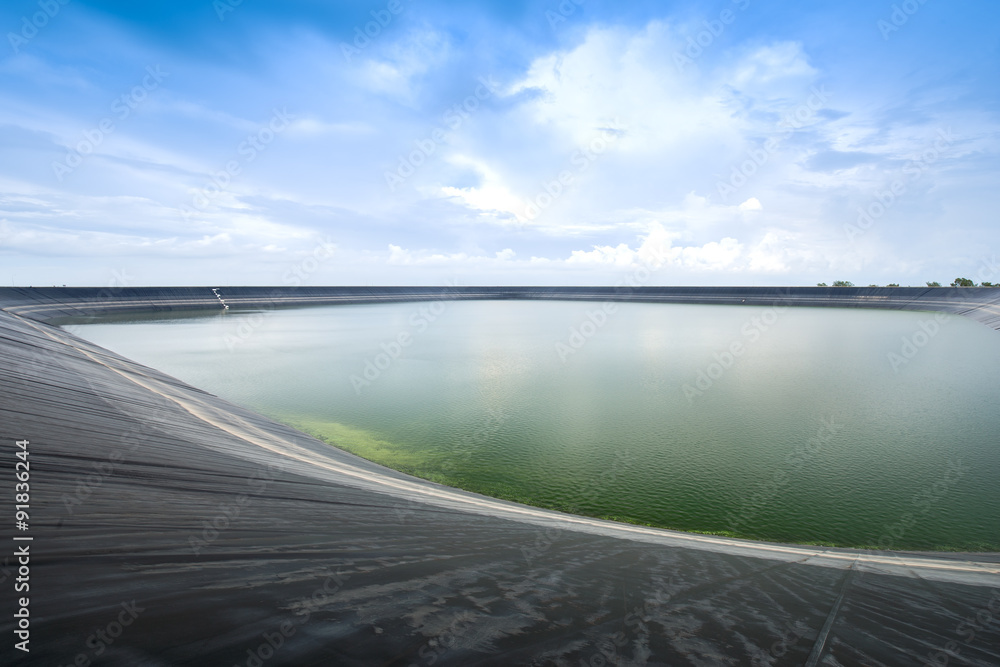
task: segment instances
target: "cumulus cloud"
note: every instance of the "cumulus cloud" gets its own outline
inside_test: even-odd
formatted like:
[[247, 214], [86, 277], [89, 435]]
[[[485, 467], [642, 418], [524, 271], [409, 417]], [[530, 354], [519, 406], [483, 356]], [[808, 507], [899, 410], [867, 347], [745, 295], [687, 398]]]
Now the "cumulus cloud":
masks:
[[[745, 269], [750, 259], [744, 251], [744, 245], [734, 238], [728, 237], [698, 245], [674, 245], [672, 234], [659, 223], [653, 223], [635, 246], [623, 242], [616, 245], [597, 245], [588, 250], [572, 250], [568, 257], [544, 257], [534, 256], [526, 260], [519, 260], [512, 249], [506, 248], [493, 254], [445, 253], [426, 251], [411, 251], [394, 244], [389, 245], [388, 263], [396, 265], [430, 265], [463, 267], [471, 265], [488, 266], [504, 265], [525, 267], [543, 264], [551, 268], [578, 268], [597, 267], [621, 269], [642, 265], [654, 269], [671, 267], [701, 272], [739, 271]], [[760, 257], [765, 250], [758, 250]]]
[[[714, 193], [717, 178], [701, 183], [700, 193], [679, 189], [696, 174], [726, 174], [747, 158], [746, 151], [758, 143], [748, 137], [777, 132], [780, 119], [810, 94], [809, 83], [819, 75], [799, 42], [777, 42], [743, 50], [740, 58], [711, 66], [697, 78], [678, 68], [672, 60], [685, 41], [668, 22], [654, 20], [640, 29], [593, 26], [576, 45], [535, 58], [524, 75], [503, 91], [512, 103], [504, 113], [503, 121], [526, 129], [511, 145], [486, 142], [450, 158], [466, 162], [480, 178], [475, 185], [443, 183], [438, 192], [500, 224], [537, 225], [551, 235], [577, 236], [584, 229], [632, 228], [636, 219], [648, 218], [695, 226], [704, 222], [742, 224], [738, 214], [763, 211], [759, 197], [745, 197], [741, 205], [712, 206], [707, 193]], [[585, 148], [609, 129], [615, 131], [602, 154], [584, 160]], [[562, 158], [548, 163], [524, 160], [524, 154], [537, 154], [539, 145]], [[544, 189], [565, 174], [567, 183], [554, 198]], [[766, 194], [770, 181], [763, 174], [757, 177], [757, 193]], [[618, 261], [619, 250], [600, 249], [604, 261]], [[543, 197], [546, 206], [533, 206], [537, 197]]]
[[811, 66], [801, 43], [792, 41], [784, 41], [763, 46], [752, 51], [736, 63], [734, 69], [727, 77], [730, 85], [742, 92], [754, 93], [766, 98], [782, 95], [796, 95], [803, 87], [803, 82], [810, 81], [818, 74], [818, 70]]
[[454, 164], [468, 167], [478, 175], [480, 182], [478, 186], [460, 187], [445, 186], [440, 188], [440, 192], [447, 197], [455, 198], [467, 206], [483, 213], [500, 214], [497, 219], [503, 221], [513, 220], [522, 222], [526, 220], [526, 202], [511, 191], [498, 173], [484, 161], [458, 154], [450, 157], [449, 161]]
[[446, 34], [430, 29], [413, 29], [395, 41], [379, 40], [361, 52], [357, 73], [353, 78], [354, 83], [376, 93], [388, 95], [408, 104], [413, 104], [418, 93], [419, 81], [429, 70], [447, 61], [451, 52], [450, 43]]
[[[5, 103], [0, 110], [0, 132], [6, 152], [0, 164], [0, 245], [5, 263], [38, 277], [84, 270], [109, 253], [167, 267], [154, 280], [170, 282], [183, 257], [185, 277], [216, 275], [223, 257], [253, 279], [254, 264], [237, 258], [301, 253], [318, 231], [341, 241], [337, 280], [423, 282], [457, 266], [503, 281], [575, 278], [588, 283], [628, 266], [660, 262], [672, 280], [692, 282], [780, 276], [808, 284], [837, 274], [868, 283], [859, 272], [897, 272], [881, 281], [946, 279], [996, 238], [998, 138], [985, 61], [974, 57], [989, 23], [966, 21], [951, 39], [949, 57], [935, 62], [927, 41], [948, 35], [931, 21], [887, 52], [878, 40], [849, 51], [827, 48], [848, 38], [843, 8], [832, 9], [831, 34], [790, 41], [786, 10], [756, 7], [684, 68], [674, 62], [707, 17], [658, 7], [607, 9], [607, 20], [589, 23], [586, 11], [552, 38], [539, 39], [483, 8], [444, 8], [414, 4], [359, 52], [346, 59], [341, 46], [353, 29], [328, 33], [323, 23], [274, 13], [264, 26], [245, 14], [244, 30], [227, 33], [248, 49], [246, 59], [208, 57], [200, 50], [178, 58], [169, 41], [139, 42], [123, 23], [94, 15], [66, 14], [67, 29], [80, 37], [57, 59], [36, 48], [0, 61]], [[137, 63], [172, 62], [170, 79], [108, 133], [73, 173], [59, 182], [51, 169], [110, 113], [110, 103], [135, 84]], [[186, 219], [177, 210], [211, 185], [248, 133], [256, 132], [276, 100], [295, 117], [279, 139], [239, 167], [241, 172]], [[849, 241], [843, 228], [899, 179], [908, 179], [907, 170], [921, 174], [863, 236]], [[437, 129], [447, 128], [406, 185], [389, 192], [382, 177]], [[481, 76], [499, 83], [454, 127], [442, 119], [477, 86]], [[607, 147], [594, 155], [581, 154], [603, 137]], [[458, 37], [474, 25], [476, 40]], [[937, 151], [941, 133], [955, 136]], [[919, 275], [940, 264], [940, 274]]]
[[743, 245], [735, 238], [727, 237], [698, 246], [674, 246], [671, 234], [658, 223], [654, 223], [639, 245], [634, 249], [624, 243], [614, 246], [596, 246], [590, 251], [574, 251], [566, 261], [570, 264], [588, 263], [611, 264], [622, 267], [641, 264], [658, 268], [670, 266], [700, 271], [726, 271], [740, 268], [743, 252]]
[[620, 28], [592, 28], [582, 43], [570, 50], [549, 54], [533, 62], [524, 78], [510, 88], [511, 95], [529, 90], [535, 93], [521, 110], [531, 121], [561, 135], [572, 144], [580, 145], [590, 141], [596, 130], [611, 124], [626, 128], [621, 150], [650, 152], [674, 145], [691, 143], [695, 137], [728, 135], [735, 140], [739, 136], [730, 112], [721, 104], [718, 91], [694, 85], [671, 64], [671, 57], [680, 42], [665, 23], [653, 21], [643, 30], [635, 32]]
[[[64, 195], [40, 192], [30, 196], [0, 193], [0, 210], [5, 214], [3, 248], [19, 252], [57, 256], [117, 255], [161, 253], [175, 257], [235, 254], [242, 252], [273, 252], [278, 249], [292, 253], [315, 242], [317, 232], [294, 225], [276, 222], [247, 205], [202, 213], [187, 221], [178, 210], [143, 197]], [[126, 220], [115, 219], [127, 216]]]
[[457, 266], [480, 265], [499, 265], [511, 262], [516, 258], [516, 252], [508, 247], [498, 251], [491, 256], [487, 254], [472, 254], [464, 252], [452, 253], [446, 253], [424, 250], [410, 250], [394, 244], [388, 244], [389, 255], [386, 261], [391, 265]]

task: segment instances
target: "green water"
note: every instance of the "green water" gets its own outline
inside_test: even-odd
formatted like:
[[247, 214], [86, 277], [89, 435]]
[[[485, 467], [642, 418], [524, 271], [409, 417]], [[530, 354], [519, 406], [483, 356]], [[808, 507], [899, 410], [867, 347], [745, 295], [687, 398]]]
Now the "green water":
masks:
[[1000, 333], [966, 319], [894, 311], [640, 304], [617, 304], [616, 312], [587, 317], [602, 305], [576, 302], [486, 301], [343, 306], [172, 319], [146, 319], [67, 327], [81, 336], [228, 399], [294, 425], [337, 446], [393, 468], [464, 489], [554, 509], [676, 529], [800, 543], [924, 550], [1000, 550]]

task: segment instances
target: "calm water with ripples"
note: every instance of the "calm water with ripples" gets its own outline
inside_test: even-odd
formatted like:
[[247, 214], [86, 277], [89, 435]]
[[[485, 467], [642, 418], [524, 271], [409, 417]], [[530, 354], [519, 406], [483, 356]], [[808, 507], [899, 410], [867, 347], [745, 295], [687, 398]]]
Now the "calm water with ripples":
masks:
[[347, 450], [405, 472], [485, 494], [576, 513], [671, 528], [780, 541], [904, 549], [1000, 550], [1000, 332], [961, 318], [914, 312], [620, 303], [606, 310], [597, 302], [482, 301], [338, 306], [180, 318], [138, 319], [66, 327], [81, 336], [228, 399], [294, 425]]

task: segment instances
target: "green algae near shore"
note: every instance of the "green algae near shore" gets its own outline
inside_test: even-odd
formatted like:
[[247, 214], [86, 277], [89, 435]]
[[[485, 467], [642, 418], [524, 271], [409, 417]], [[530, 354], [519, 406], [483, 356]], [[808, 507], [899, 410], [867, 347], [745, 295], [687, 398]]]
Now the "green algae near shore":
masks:
[[426, 454], [401, 447], [379, 437], [367, 430], [352, 427], [335, 422], [325, 421], [309, 417], [269, 414], [268, 416], [327, 443], [357, 456], [401, 472], [442, 484], [454, 486], [454, 480], [441, 471], [441, 462], [431, 460]]
[[[298, 416], [270, 414], [270, 417], [338, 448], [391, 469], [444, 485], [501, 499], [553, 510], [635, 525], [669, 529], [721, 537], [757, 540], [774, 540], [769, 536], [747, 531], [721, 530], [709, 531], [678, 527], [660, 522], [651, 522], [632, 515], [582, 511], [581, 505], [548, 498], [540, 498], [506, 484], [480, 484], [455, 471], [455, 463], [442, 456], [432, 457], [422, 451], [409, 449], [380, 438], [371, 432], [342, 424]], [[950, 551], [983, 552], [1000, 551], [1000, 544], [980, 542], [960, 545], [937, 545], [929, 551]], [[796, 541], [801, 545], [825, 547], [848, 547], [877, 550], [896, 547], [883, 542], [879, 544], [840, 544], [828, 541]], [[914, 521], [913, 515], [908, 515], [896, 526], [891, 526], [890, 530], [901, 531]], [[612, 469], [609, 476], [613, 477], [619, 474]]]

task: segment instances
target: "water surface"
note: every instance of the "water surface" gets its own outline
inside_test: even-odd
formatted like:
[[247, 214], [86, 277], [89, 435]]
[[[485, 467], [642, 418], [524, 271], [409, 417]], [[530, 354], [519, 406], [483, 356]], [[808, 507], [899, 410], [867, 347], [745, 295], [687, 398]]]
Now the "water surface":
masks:
[[67, 327], [85, 338], [228, 399], [294, 425], [340, 447], [390, 467], [461, 488], [544, 507], [662, 527], [789, 542], [901, 549], [1000, 550], [1000, 374], [1000, 333], [964, 318], [898, 311], [619, 303], [607, 313], [598, 302], [476, 301], [336, 306], [181, 318], [145, 318]]

